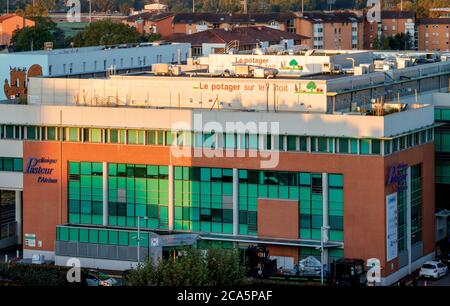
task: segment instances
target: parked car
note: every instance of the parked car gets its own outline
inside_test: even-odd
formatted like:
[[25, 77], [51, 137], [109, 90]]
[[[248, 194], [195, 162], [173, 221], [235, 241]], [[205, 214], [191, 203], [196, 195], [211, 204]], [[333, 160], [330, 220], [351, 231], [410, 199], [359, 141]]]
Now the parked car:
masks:
[[419, 277], [432, 278], [437, 279], [447, 274], [448, 272], [448, 267], [441, 262], [439, 261], [426, 261], [422, 266], [419, 272]]
[[87, 286], [114, 286], [118, 284], [117, 280], [114, 278], [100, 271], [92, 270], [90, 270], [87, 275], [86, 278], [86, 282]]

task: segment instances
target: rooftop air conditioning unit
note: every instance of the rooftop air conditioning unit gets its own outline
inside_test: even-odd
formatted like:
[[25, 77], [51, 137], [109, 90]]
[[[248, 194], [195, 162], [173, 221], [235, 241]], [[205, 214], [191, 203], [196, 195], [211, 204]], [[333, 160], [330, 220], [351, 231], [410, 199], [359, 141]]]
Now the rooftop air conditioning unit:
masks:
[[246, 65], [237, 65], [235, 66], [234, 67], [235, 75], [238, 76], [247, 77], [251, 77], [252, 75], [251, 71], [250, 70], [250, 66]]
[[334, 64], [333, 64], [329, 62], [325, 62], [327, 63], [322, 63], [322, 72], [325, 73], [331, 73], [334, 69]]

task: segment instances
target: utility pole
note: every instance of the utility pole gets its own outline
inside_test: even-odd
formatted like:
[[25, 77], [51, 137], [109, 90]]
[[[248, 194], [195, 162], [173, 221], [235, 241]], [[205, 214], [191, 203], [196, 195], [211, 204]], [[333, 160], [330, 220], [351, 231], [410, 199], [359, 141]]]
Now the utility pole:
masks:
[[246, 14], [248, 13], [248, 0], [241, 0], [241, 2], [243, 6], [243, 13]]
[[92, 0], [89, 0], [89, 23], [93, 22], [92, 21]]
[[192, 0], [192, 12], [195, 13], [195, 0]]
[[9, 14], [9, 0], [7, 0], [6, 3], [6, 14]]
[[301, 5], [301, 7], [302, 17], [304, 13], [304, 0], [302, 0]]

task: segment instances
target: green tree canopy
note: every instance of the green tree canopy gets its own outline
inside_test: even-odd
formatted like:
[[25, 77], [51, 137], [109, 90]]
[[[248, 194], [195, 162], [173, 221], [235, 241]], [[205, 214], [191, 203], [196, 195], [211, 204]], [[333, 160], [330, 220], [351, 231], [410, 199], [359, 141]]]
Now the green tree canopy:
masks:
[[32, 27], [25, 27], [21, 29], [14, 31], [11, 41], [13, 46], [16, 51], [43, 50], [45, 42], [53, 42], [55, 48], [62, 48], [67, 46], [67, 43], [65, 39], [64, 34], [59, 28], [57, 28], [56, 24], [46, 17], [34, 17], [30, 19], [33, 19], [35, 21], [35, 25]]
[[101, 45], [108, 45], [128, 43], [136, 43], [141, 41], [142, 37], [136, 28], [120, 23], [113, 22], [110, 20], [103, 20], [94, 22], [89, 25], [81, 32], [80, 32], [73, 37], [74, 46], [79, 47], [83, 47]]
[[306, 88], [310, 90], [311, 92], [317, 88], [317, 86], [315, 82], [311, 81], [307, 84]]
[[298, 66], [298, 62], [294, 59], [292, 59], [289, 63], [290, 66]]
[[161, 261], [156, 265], [148, 261], [136, 269], [131, 271], [126, 279], [127, 285], [134, 286], [152, 286], [156, 285], [175, 286], [235, 286], [243, 283], [245, 276], [245, 266], [241, 263], [238, 250], [225, 250], [221, 249], [215, 250], [208, 250], [205, 256], [200, 250], [194, 249], [187, 249], [182, 251], [183, 254], [175, 259], [166, 259]]

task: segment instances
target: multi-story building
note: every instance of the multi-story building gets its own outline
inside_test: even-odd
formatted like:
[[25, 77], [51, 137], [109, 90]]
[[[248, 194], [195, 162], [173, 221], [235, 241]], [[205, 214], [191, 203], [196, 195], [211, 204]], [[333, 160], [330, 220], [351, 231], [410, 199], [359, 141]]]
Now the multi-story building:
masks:
[[374, 49], [373, 42], [376, 37], [380, 44], [382, 37], [390, 37], [402, 33], [409, 35], [411, 45], [414, 50], [417, 46], [415, 25], [416, 21], [414, 12], [410, 11], [390, 10], [383, 10], [381, 13], [381, 22], [369, 22], [366, 18], [364, 24], [364, 49]]
[[173, 20], [173, 34], [191, 34], [210, 29], [218, 28], [229, 29], [237, 27], [256, 26], [267, 26], [278, 30], [290, 32], [296, 32], [295, 23], [296, 15], [293, 13], [266, 13], [244, 14], [207, 13], [177, 13]]
[[0, 46], [10, 46], [12, 36], [14, 31], [26, 27], [34, 26], [34, 21], [14, 14], [5, 14], [0, 16]]
[[169, 36], [173, 34], [172, 24], [173, 22], [174, 14], [166, 12], [158, 13], [148, 12], [145, 12], [134, 15], [132, 15], [122, 20], [122, 22], [128, 25], [136, 28], [140, 33], [151, 34], [159, 34], [163, 37]]
[[265, 49], [269, 48], [274, 45], [281, 47], [285, 50], [291, 49], [296, 45], [305, 45], [309, 38], [298, 34], [279, 30], [263, 26], [246, 27], [234, 28], [229, 30], [221, 29], [210, 29], [192, 34], [188, 35], [174, 35], [165, 39], [170, 42], [178, 42], [189, 43], [191, 46], [191, 54], [193, 57], [206, 56], [210, 54], [221, 53], [228, 53], [230, 49], [234, 49], [239, 52], [244, 51], [250, 51], [256, 48]]
[[[252, 244], [266, 245], [279, 266], [290, 268], [302, 258], [312, 255], [320, 257], [320, 245], [323, 240], [325, 265], [340, 257], [380, 260], [383, 284], [391, 284], [434, 256], [435, 237], [434, 156], [434, 107], [425, 103], [404, 105], [408, 101], [413, 101], [417, 87], [420, 100], [435, 92], [448, 90], [450, 63], [433, 63], [389, 71], [389, 81], [385, 72], [372, 72], [365, 75], [313, 73], [301, 78], [280, 75], [270, 79], [222, 77], [207, 72], [174, 77], [149, 74], [118, 75], [107, 78], [31, 78], [27, 105], [0, 105], [1, 143], [4, 170], [0, 172], [0, 189], [7, 190], [4, 203], [10, 203], [19, 224], [19, 236], [23, 238], [25, 258], [40, 254], [63, 265], [72, 257], [79, 257], [83, 266], [110, 269], [127, 269], [136, 264], [139, 240], [141, 260], [146, 256], [160, 256], [176, 245], [197, 243], [201, 247], [246, 247]], [[295, 62], [307, 64], [322, 60], [320, 53]], [[251, 62], [271, 60], [266, 56], [255, 55]], [[348, 60], [350, 68], [367, 55], [363, 53], [360, 59]], [[343, 61], [353, 55], [345, 54], [342, 59], [330, 57], [330, 61]], [[389, 102], [389, 92], [402, 99]], [[237, 60], [250, 55], [235, 55]], [[289, 55], [284, 62], [292, 62]]]
[[27, 77], [40, 75], [45, 76], [89, 75], [104, 74], [109, 69], [113, 68], [113, 72], [130, 71], [141, 70], [145, 67], [149, 68], [154, 63], [176, 63], [179, 61], [186, 61], [189, 52], [190, 44], [149, 44], [88, 47], [24, 52], [8, 53], [0, 54], [0, 79], [4, 80], [4, 90], [0, 91], [0, 99], [16, 97], [26, 92], [27, 82]]
[[450, 93], [437, 93], [433, 95], [433, 102], [435, 109], [435, 119], [436, 123], [435, 134], [435, 181], [436, 187], [435, 191], [436, 205], [436, 240], [439, 241], [439, 246], [444, 253], [450, 251], [450, 200], [448, 196], [448, 192], [450, 189]]
[[303, 15], [299, 13], [299, 18], [296, 19], [296, 33], [310, 37], [311, 39], [308, 45], [310, 48], [332, 50], [343, 50], [362, 49], [363, 33], [363, 18], [351, 12], [338, 12], [305, 12]]
[[450, 39], [450, 18], [423, 18], [417, 20], [418, 34], [418, 49], [426, 51], [449, 51], [450, 49], [449, 45]]

